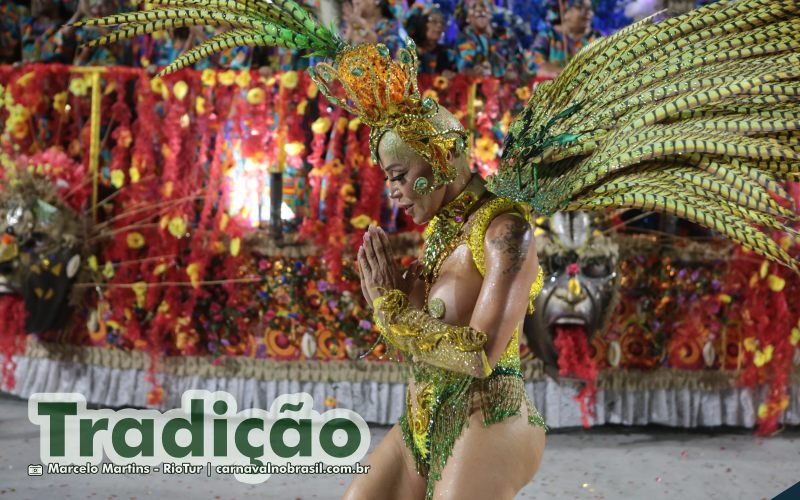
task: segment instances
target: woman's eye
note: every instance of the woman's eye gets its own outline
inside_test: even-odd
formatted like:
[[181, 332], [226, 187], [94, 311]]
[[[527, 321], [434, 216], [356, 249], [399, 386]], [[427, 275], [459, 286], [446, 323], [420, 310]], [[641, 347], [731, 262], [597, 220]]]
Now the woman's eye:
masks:
[[404, 173], [391, 178], [390, 180], [393, 182], [399, 181], [405, 178], [406, 174]]

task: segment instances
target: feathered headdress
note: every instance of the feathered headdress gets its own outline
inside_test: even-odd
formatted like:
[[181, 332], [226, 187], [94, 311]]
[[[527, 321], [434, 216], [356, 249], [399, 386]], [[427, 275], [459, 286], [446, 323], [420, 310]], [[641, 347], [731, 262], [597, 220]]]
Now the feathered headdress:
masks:
[[417, 58], [414, 44], [409, 40], [408, 49], [400, 49], [394, 60], [384, 44], [349, 45], [332, 29], [321, 26], [314, 17], [292, 0], [150, 0], [152, 8], [132, 13], [119, 14], [80, 22], [75, 25], [119, 27], [114, 31], [87, 44], [91, 46], [111, 43], [138, 35], [181, 27], [202, 25], [228, 28], [228, 30], [185, 52], [158, 74], [165, 75], [191, 65], [200, 59], [235, 46], [277, 46], [294, 49], [308, 49], [315, 55], [332, 59], [332, 63], [320, 63], [307, 71], [330, 102], [359, 117], [362, 122], [371, 128], [370, 141], [373, 162], [377, 163], [377, 150], [381, 137], [391, 129], [433, 167], [433, 184], [415, 186], [420, 193], [427, 193], [455, 178], [455, 169], [448, 163], [448, 153], [453, 150], [465, 152], [467, 136], [464, 128], [438, 129], [431, 120], [438, 110], [438, 104], [431, 98], [421, 98], [417, 83]]

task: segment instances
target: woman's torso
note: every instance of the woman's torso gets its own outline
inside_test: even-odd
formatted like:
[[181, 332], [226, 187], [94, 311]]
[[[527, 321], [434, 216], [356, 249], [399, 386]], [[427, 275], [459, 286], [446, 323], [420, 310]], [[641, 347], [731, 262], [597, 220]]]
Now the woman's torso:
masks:
[[[444, 302], [444, 315], [440, 320], [452, 325], [469, 326], [483, 283], [483, 277], [476, 264], [467, 241], [467, 236], [471, 230], [477, 230], [473, 227], [475, 211], [464, 227], [462, 240], [444, 260], [436, 279], [431, 285], [428, 294], [428, 304], [437, 299]], [[409, 410], [414, 416], [424, 412], [423, 407], [427, 400], [434, 396], [428, 377], [419, 375], [420, 371], [415, 371], [409, 379], [407, 397]], [[495, 369], [498, 373], [507, 368], [519, 368], [519, 357], [518, 336], [516, 331], [509, 341], [504, 352]], [[410, 294], [409, 301], [411, 306], [425, 310], [426, 283], [422, 280], [417, 280]], [[442, 390], [441, 384], [435, 384], [434, 393]], [[472, 412], [480, 410], [476, 400]], [[457, 382], [460, 377], [456, 376], [452, 379]], [[479, 394], [472, 394], [476, 399]]]

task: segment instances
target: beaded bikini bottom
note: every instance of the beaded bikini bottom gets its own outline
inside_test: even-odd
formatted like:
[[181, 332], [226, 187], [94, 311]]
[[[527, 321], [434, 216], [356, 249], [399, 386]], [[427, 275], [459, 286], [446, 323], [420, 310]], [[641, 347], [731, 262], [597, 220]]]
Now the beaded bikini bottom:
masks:
[[527, 406], [529, 424], [547, 428], [543, 419], [530, 400], [525, 391], [523, 377], [519, 367], [518, 346], [518, 334], [515, 330], [507, 351], [495, 367], [491, 375], [483, 380], [425, 366], [415, 368], [414, 375], [417, 390], [414, 398], [410, 386], [406, 393], [406, 413], [398, 420], [405, 443], [414, 457], [417, 472], [427, 478], [426, 499], [432, 498], [434, 483], [441, 478], [441, 474], [455, 444], [474, 409], [473, 401], [477, 400], [483, 413], [483, 425], [487, 426], [504, 420], [510, 416], [521, 415], [522, 403]]

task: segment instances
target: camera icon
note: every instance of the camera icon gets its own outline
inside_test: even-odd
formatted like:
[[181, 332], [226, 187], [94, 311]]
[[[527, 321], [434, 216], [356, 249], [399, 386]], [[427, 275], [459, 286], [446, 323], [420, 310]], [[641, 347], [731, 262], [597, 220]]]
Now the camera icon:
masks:
[[28, 475], [31, 476], [42, 476], [43, 474], [43, 465], [39, 464], [32, 464], [28, 466]]

